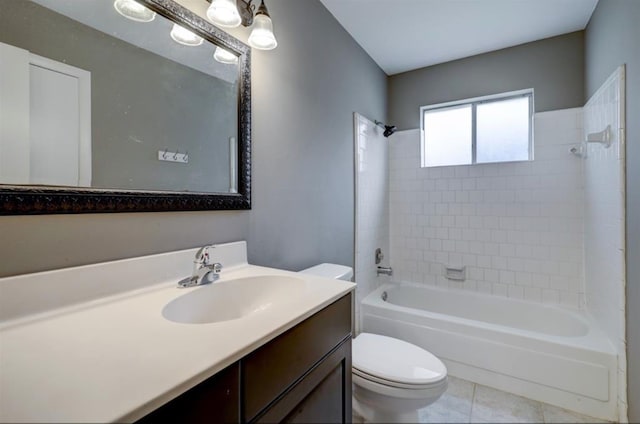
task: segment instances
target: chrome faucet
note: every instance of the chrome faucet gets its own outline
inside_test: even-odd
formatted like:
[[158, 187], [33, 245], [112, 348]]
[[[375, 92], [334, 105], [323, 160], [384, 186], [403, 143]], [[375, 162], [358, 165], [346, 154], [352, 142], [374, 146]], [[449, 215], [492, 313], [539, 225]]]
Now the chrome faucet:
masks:
[[196, 254], [193, 263], [193, 269], [192, 276], [185, 278], [178, 283], [178, 288], [183, 288], [197, 286], [211, 283], [216, 281], [220, 278], [220, 274], [223, 267], [221, 263], [210, 263], [209, 248], [215, 248], [215, 246], [208, 245], [199, 249]]
[[393, 275], [393, 271], [391, 267], [386, 267], [378, 266], [377, 269], [377, 276], [382, 275], [380, 274], [385, 275], [391, 276]]

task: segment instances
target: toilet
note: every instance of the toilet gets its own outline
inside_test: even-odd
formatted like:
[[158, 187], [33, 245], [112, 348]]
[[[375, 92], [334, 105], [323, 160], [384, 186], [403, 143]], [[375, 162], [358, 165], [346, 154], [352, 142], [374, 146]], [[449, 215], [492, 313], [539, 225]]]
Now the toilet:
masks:
[[[405, 341], [386, 336], [368, 333], [360, 333], [352, 342], [353, 407], [355, 415], [366, 422], [418, 422], [418, 410], [431, 404], [441, 397], [447, 389], [447, 368], [436, 356], [421, 348]], [[349, 267], [340, 265], [323, 263], [299, 272], [317, 276], [350, 281], [354, 271]]]

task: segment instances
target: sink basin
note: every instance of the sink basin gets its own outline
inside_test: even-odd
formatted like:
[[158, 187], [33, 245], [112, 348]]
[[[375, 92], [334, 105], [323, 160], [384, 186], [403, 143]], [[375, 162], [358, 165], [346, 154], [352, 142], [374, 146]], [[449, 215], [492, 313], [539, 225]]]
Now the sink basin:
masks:
[[263, 311], [288, 300], [305, 290], [305, 283], [304, 279], [288, 276], [256, 276], [218, 282], [198, 287], [166, 304], [162, 311], [162, 315], [167, 319], [174, 322], [196, 324], [222, 322], [242, 318]]

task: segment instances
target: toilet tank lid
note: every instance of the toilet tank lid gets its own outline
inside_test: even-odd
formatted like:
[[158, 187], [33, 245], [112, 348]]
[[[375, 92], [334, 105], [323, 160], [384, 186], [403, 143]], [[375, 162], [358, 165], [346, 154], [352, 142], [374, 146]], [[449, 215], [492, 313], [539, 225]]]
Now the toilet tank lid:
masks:
[[299, 272], [326, 278], [337, 279], [350, 281], [353, 275], [353, 271], [352, 268], [347, 266], [329, 263], [323, 263], [318, 265], [305, 269]]

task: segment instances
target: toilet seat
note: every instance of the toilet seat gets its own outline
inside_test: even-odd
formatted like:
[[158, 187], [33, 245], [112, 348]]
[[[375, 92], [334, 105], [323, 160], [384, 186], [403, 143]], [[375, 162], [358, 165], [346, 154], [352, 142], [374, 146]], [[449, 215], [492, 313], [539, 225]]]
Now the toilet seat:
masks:
[[385, 336], [368, 333], [362, 333], [352, 342], [352, 365], [354, 374], [362, 379], [385, 386], [403, 389], [412, 389], [416, 390], [432, 388], [446, 383], [447, 371], [445, 366], [439, 359], [429, 352], [408, 342]]
[[443, 381], [446, 381], [446, 376], [439, 380], [433, 383], [420, 385], [416, 384], [405, 383], [389, 380], [384, 379], [377, 376], [368, 374], [361, 371], [356, 368], [352, 368], [352, 372], [355, 379], [356, 375], [361, 380], [365, 380], [377, 384], [399, 389], [417, 390], [428, 389], [441, 385]]
[[[439, 398], [446, 390], [448, 386], [448, 380], [445, 378], [429, 386], [409, 388], [397, 387], [386, 384], [382, 384], [362, 377], [354, 373], [352, 376], [355, 387], [363, 388], [375, 393], [393, 398], [404, 399], [420, 399]], [[357, 397], [357, 389], [354, 389], [354, 393]]]

